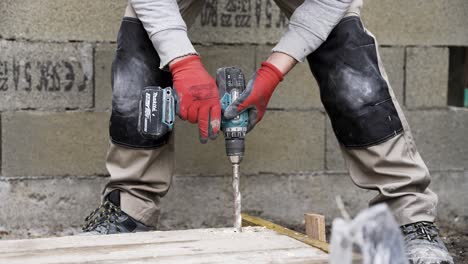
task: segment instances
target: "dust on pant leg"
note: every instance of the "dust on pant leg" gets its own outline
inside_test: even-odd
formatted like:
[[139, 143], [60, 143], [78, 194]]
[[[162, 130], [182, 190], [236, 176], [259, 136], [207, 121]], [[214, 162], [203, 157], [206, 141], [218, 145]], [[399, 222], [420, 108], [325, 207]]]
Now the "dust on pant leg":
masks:
[[159, 139], [153, 139], [145, 137], [139, 133], [137, 128], [138, 124], [139, 102], [142, 90], [148, 86], [155, 86], [168, 87], [172, 85], [172, 78], [170, 74], [159, 69], [160, 59], [140, 21], [135, 18], [125, 17], [122, 22], [120, 30], [118, 34], [116, 55], [112, 65], [112, 86], [113, 92], [112, 107], [112, 111], [110, 123], [110, 136], [113, 143], [118, 145], [135, 148], [143, 148], [147, 149], [156, 148], [167, 143], [170, 137], [170, 133]]
[[378, 59], [374, 39], [365, 32], [359, 17], [353, 16], [345, 18], [336, 26], [327, 39], [315, 52], [308, 56], [309, 65], [319, 84], [322, 103], [330, 117], [333, 129], [338, 140], [346, 147], [362, 148], [376, 145], [389, 139], [402, 132], [403, 128], [389, 92], [389, 88], [378, 67]]

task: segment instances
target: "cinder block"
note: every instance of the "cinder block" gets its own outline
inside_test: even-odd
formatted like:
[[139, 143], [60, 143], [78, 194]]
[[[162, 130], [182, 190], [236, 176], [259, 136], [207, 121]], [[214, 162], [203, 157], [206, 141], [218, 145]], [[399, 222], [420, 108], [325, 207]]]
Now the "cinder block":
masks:
[[[286, 75], [284, 79], [277, 88], [270, 101], [269, 108], [294, 109], [301, 109], [320, 108], [322, 107], [318, 85], [310, 70], [307, 62], [298, 65]], [[271, 53], [272, 46], [258, 46], [256, 54], [256, 60], [257, 64], [256, 67], [260, 67], [260, 63], [266, 60]]]
[[0, 206], [0, 230], [7, 232], [7, 238], [29, 237], [71, 234], [84, 224], [84, 218], [94, 210], [99, 205], [101, 191], [107, 178], [93, 177], [69, 177], [61, 178], [42, 178], [34, 179], [10, 180], [0, 179], [0, 198], [3, 202]]
[[466, 29], [468, 22], [468, 18], [465, 11], [468, 10], [468, 1], [462, 0], [443, 1], [433, 0], [424, 1], [420, 0], [398, 0], [394, 1], [380, 0], [365, 1], [362, 13], [363, 20], [365, 24], [376, 36], [380, 44], [391, 45], [468, 45], [468, 35]]
[[175, 150], [176, 164], [175, 168], [176, 174], [187, 175], [203, 175], [214, 174], [221, 175], [230, 170], [230, 164], [225, 154], [224, 139], [222, 135], [218, 136], [217, 140], [213, 141], [210, 140], [207, 144], [201, 144], [199, 141], [199, 134], [197, 124], [192, 124], [187, 121], [177, 119], [175, 127]]
[[99, 111], [110, 110], [112, 106], [112, 98], [111, 75], [111, 66], [115, 55], [116, 45], [114, 44], [98, 44], [95, 50], [95, 109]]
[[0, 2], [0, 34], [5, 38], [15, 38], [49, 40], [59, 41], [74, 40], [97, 41], [114, 41], [128, 1], [124, 0], [104, 0], [96, 1], [92, 0], [70, 1], [65, 4], [60, 0], [42, 0], [38, 1], [18, 0], [5, 0]]
[[105, 157], [108, 144], [108, 127], [109, 113], [94, 113], [64, 112], [60, 113], [46, 112], [8, 112], [2, 114], [2, 140], [2, 175], [9, 176], [50, 176], [107, 174], [105, 167]]
[[[231, 177], [227, 176], [216, 176], [212, 177], [196, 176], [177, 176], [174, 177], [172, 186], [167, 195], [162, 200], [161, 215], [159, 225], [159, 229], [164, 230], [201, 228], [202, 226], [211, 227], [223, 227], [230, 226], [233, 212], [233, 207]], [[246, 177], [241, 178], [245, 181]], [[188, 219], [193, 216], [192, 220]]]
[[247, 150], [244, 167], [246, 171], [261, 172], [292, 173], [291, 172], [322, 170], [324, 167], [324, 125], [324, 113], [317, 111], [269, 111], [261, 122], [252, 132], [247, 139]]
[[405, 52], [404, 48], [400, 47], [379, 47], [380, 56], [382, 61], [389, 80], [389, 82], [400, 105], [404, 105], [404, 78], [405, 56]]
[[[324, 157], [324, 114], [317, 111], [309, 112], [293, 111], [289, 112], [279, 111], [269, 111], [261, 122], [246, 138], [246, 154], [241, 166], [242, 173], [272, 172], [285, 173], [296, 171], [311, 171], [323, 169]], [[222, 175], [226, 173], [230, 173], [231, 167], [225, 155], [224, 139], [221, 134], [215, 142], [210, 142], [205, 145], [200, 144], [198, 140], [198, 129], [196, 125], [177, 120], [175, 144], [176, 152], [176, 174], [195, 175]]]
[[287, 26], [287, 18], [279, 9], [272, 0], [262, 1], [240, 1], [218, 0], [219, 1], [207, 0], [199, 17], [196, 20], [189, 32], [192, 41], [199, 43], [274, 43], [279, 39], [283, 31]]
[[92, 48], [91, 44], [55, 43], [33, 43], [18, 41], [8, 41], [0, 40], [0, 110], [6, 110], [32, 108], [42, 109], [73, 108], [91, 108], [93, 103], [93, 69]]
[[254, 71], [255, 61], [255, 47], [251, 45], [228, 46], [226, 45], [202, 46], [199, 45], [195, 47], [198, 53], [199, 52], [206, 70], [215, 78], [217, 69], [221, 67], [232, 66], [236, 66], [241, 68], [246, 78], [249, 78]]
[[425, 108], [432, 107], [443, 107], [447, 106], [448, 79], [449, 67], [449, 52], [448, 48], [430, 47], [409, 47], [407, 50], [406, 73], [406, 106], [409, 108], [416, 108], [421, 107]]
[[467, 158], [468, 156], [468, 141], [466, 137], [468, 134], [468, 110], [453, 108], [448, 110], [407, 111], [407, 115], [408, 121], [416, 141], [416, 145], [426, 163], [431, 170], [435, 170], [459, 168], [468, 168]]

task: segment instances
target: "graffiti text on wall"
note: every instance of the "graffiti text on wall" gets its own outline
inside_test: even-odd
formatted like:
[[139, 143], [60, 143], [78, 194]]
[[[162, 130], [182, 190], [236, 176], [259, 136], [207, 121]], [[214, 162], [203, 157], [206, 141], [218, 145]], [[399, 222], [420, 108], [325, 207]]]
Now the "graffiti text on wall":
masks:
[[82, 73], [82, 68], [81, 64], [74, 61], [69, 61], [65, 60], [59, 61], [52, 61], [48, 60], [40, 61], [25, 61], [14, 58], [11, 60], [0, 60], [0, 91], [24, 91], [29, 92], [33, 91], [44, 92], [51, 91], [60, 92], [68, 92], [74, 90], [82, 93], [86, 88], [88, 77]]
[[231, 27], [242, 28], [261, 27], [270, 28], [274, 27], [278, 28], [285, 27], [287, 23], [287, 19], [284, 13], [280, 12], [275, 16], [272, 11], [274, 3], [273, 0], [227, 0], [222, 3], [218, 0], [207, 0], [202, 10], [201, 17], [201, 26], [220, 27]]

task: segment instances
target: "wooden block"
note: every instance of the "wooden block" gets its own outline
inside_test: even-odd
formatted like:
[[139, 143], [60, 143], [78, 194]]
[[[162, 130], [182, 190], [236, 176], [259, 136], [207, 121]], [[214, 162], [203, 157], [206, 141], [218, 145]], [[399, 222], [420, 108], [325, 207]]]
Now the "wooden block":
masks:
[[326, 242], [325, 222], [325, 218], [323, 215], [313, 214], [305, 214], [306, 233], [308, 237], [321, 241]]

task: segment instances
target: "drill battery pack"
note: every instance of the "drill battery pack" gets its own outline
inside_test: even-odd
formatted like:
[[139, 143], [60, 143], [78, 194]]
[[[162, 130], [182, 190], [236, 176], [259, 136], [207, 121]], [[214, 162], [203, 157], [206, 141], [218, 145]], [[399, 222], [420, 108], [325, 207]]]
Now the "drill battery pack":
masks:
[[153, 86], [146, 87], [142, 90], [139, 107], [138, 131], [144, 136], [149, 138], [158, 139], [165, 135], [173, 129], [175, 114], [175, 99], [172, 87], [164, 88]]

